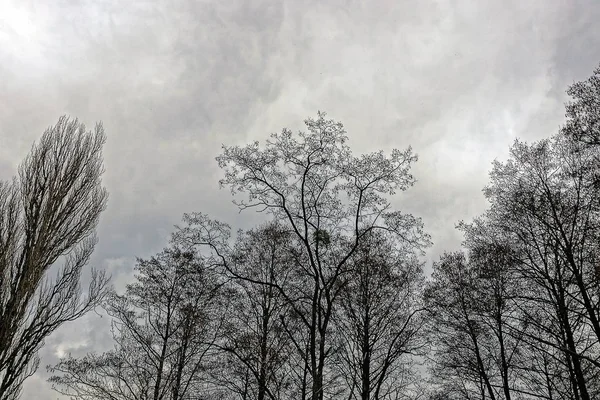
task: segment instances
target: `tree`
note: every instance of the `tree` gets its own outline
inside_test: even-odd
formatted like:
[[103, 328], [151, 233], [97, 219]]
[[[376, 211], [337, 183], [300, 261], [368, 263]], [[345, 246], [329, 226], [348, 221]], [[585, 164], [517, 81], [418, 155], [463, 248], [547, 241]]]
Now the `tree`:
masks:
[[409, 398], [418, 377], [414, 356], [423, 354], [425, 344], [422, 333], [423, 313], [420, 300], [423, 281], [422, 269], [412, 248], [397, 247], [383, 232], [371, 232], [350, 260], [351, 269], [341, 293], [341, 300], [334, 319], [336, 334], [342, 343], [335, 357], [339, 359], [339, 369], [349, 389], [349, 398], [369, 400]]
[[[241, 399], [278, 400], [290, 395], [293, 376], [293, 349], [289, 335], [294, 333], [284, 327], [285, 318], [289, 317], [290, 308], [282, 294], [275, 286], [275, 281], [285, 286], [290, 271], [291, 259], [289, 252], [290, 232], [283, 229], [274, 221], [248, 231], [240, 233], [234, 246], [231, 267], [234, 272], [231, 282], [231, 303], [229, 310], [227, 328], [221, 332], [220, 348], [224, 351], [222, 362], [223, 368], [217, 368], [215, 372], [221, 383], [231, 391], [236, 392]], [[227, 275], [232, 276], [228, 271], [222, 271]]]
[[[551, 139], [528, 145], [517, 142], [511, 150], [511, 159], [505, 164], [497, 163], [491, 175], [492, 182], [485, 192], [492, 205], [486, 217], [490, 224], [509, 240], [522, 256], [523, 273], [531, 282], [541, 286], [546, 294], [545, 301], [554, 306], [558, 330], [564, 337], [564, 344], [559, 344], [572, 370], [574, 383], [582, 399], [590, 398], [588, 383], [591, 371], [598, 368], [598, 342], [600, 338], [600, 313], [598, 291], [597, 267], [599, 259], [597, 244], [600, 237], [599, 201], [600, 189], [588, 175], [595, 170], [589, 167], [594, 164], [594, 148], [583, 148], [560, 134]], [[591, 334], [595, 340], [586, 344], [579, 340]]]
[[566, 112], [567, 122], [562, 129], [562, 133], [568, 137], [585, 145], [592, 146], [596, 146], [600, 145], [600, 66], [594, 70], [592, 76], [585, 81], [577, 82], [569, 87], [567, 93], [574, 99], [566, 104]]
[[[503, 398], [511, 398], [511, 392], [533, 396], [545, 392], [547, 397], [558, 396], [562, 398], [587, 399], [596, 397], [597, 393], [593, 383], [600, 372], [600, 324], [600, 307], [598, 271], [599, 254], [597, 244], [600, 238], [599, 189], [595, 176], [596, 150], [573, 140], [562, 133], [551, 138], [530, 144], [515, 141], [507, 162], [495, 162], [490, 176], [492, 182], [483, 190], [491, 205], [488, 211], [469, 225], [463, 224], [470, 260], [464, 261], [456, 260], [446, 265], [458, 264], [453, 274], [468, 278], [458, 286], [468, 287], [469, 295], [455, 293], [466, 305], [458, 315], [463, 316], [462, 328], [469, 328], [469, 336], [475, 347], [475, 338], [486, 343], [473, 358], [491, 398], [494, 387], [503, 388]], [[486, 372], [478, 358], [493, 360], [493, 372]], [[507, 345], [524, 354], [511, 362]], [[436, 290], [443, 294], [451, 285], [441, 283]], [[490, 377], [501, 376], [502, 384], [488, 380], [482, 371]], [[445, 304], [452, 296], [431, 296]], [[451, 276], [446, 273], [438, 276], [452, 282]], [[437, 305], [442, 314], [450, 309]], [[494, 346], [489, 348], [488, 340], [493, 340]], [[471, 329], [474, 322], [478, 329]]]
[[[308, 131], [295, 134], [285, 128], [280, 134], [273, 134], [262, 150], [257, 142], [244, 146], [223, 147], [223, 152], [217, 159], [225, 174], [221, 184], [230, 188], [233, 194], [242, 193], [247, 195], [247, 200], [235, 201], [241, 210], [252, 209], [268, 212], [291, 232], [298, 244], [294, 267], [304, 285], [290, 295], [279, 284], [274, 283], [287, 298], [305, 333], [306, 349], [299, 352], [304, 358], [307, 375], [305, 390], [298, 396], [315, 400], [323, 399], [327, 390], [334, 388], [326, 380], [334, 343], [331, 337], [331, 323], [335, 305], [338, 301], [345, 274], [349, 271], [349, 260], [370, 232], [380, 230], [389, 232], [398, 242], [409, 243], [416, 248], [422, 248], [428, 244], [428, 237], [423, 233], [421, 221], [411, 215], [393, 211], [387, 197], [399, 190], [405, 190], [415, 182], [409, 170], [416, 158], [410, 148], [404, 151], [394, 149], [389, 157], [380, 152], [363, 155], [359, 157], [354, 156], [346, 144], [347, 138], [342, 124], [325, 119], [325, 113], [319, 113], [318, 118], [305, 120]], [[210, 247], [225, 266], [229, 252], [229, 226], [208, 220], [203, 214], [191, 214], [186, 217], [187, 226], [180, 232], [193, 245]]]
[[48, 370], [54, 374], [49, 380], [59, 393], [80, 399], [133, 400], [141, 399], [164, 400], [187, 400], [207, 391], [204, 369], [222, 326], [220, 290], [222, 285], [216, 276], [200, 262], [194, 254], [172, 247], [147, 260], [138, 259], [136, 281], [127, 286], [125, 295], [112, 294], [104, 307], [113, 318], [113, 334], [115, 349], [102, 354], [91, 353], [80, 359], [68, 356]]
[[[537, 296], [536, 289], [522, 274], [522, 265], [512, 248], [500, 243], [486, 242], [490, 237], [474, 237], [467, 235], [465, 246], [467, 253], [446, 254], [434, 267], [434, 273], [428, 287], [426, 299], [431, 318], [430, 323], [430, 335], [432, 339], [434, 375], [438, 376], [442, 386], [458, 388], [465, 392], [472, 392], [498, 399], [531, 398], [544, 397], [543, 392], [553, 390], [541, 376], [550, 377], [554, 365], [550, 365], [549, 353], [540, 351], [539, 342], [531, 343], [530, 338], [538, 334], [530, 318], [534, 313], [535, 305], [530, 302]], [[462, 224], [462, 229], [468, 230], [474, 227]], [[552, 375], [552, 381], [556, 383], [557, 375]], [[543, 307], [535, 312], [546, 311]]]
[[436, 378], [437, 383], [449, 394], [458, 394], [464, 398], [484, 398], [497, 399], [490, 362], [486, 349], [486, 345], [490, 337], [490, 333], [477, 314], [477, 273], [470, 267], [464, 253], [444, 253], [439, 262], [435, 263], [431, 281], [428, 283], [425, 294], [425, 301], [429, 316], [429, 337], [432, 343], [433, 357], [432, 375]]
[[[104, 296], [107, 280], [103, 273], [93, 271], [87, 297], [81, 298], [79, 280], [83, 268], [88, 262], [96, 244], [95, 229], [101, 213], [106, 207], [107, 193], [100, 183], [103, 170], [102, 149], [106, 137], [101, 124], [96, 125], [94, 132], [89, 131], [76, 119], [61, 117], [55, 126], [48, 128], [18, 169], [18, 176], [9, 182], [0, 182], [0, 400], [17, 400], [24, 380], [36, 371], [39, 363], [37, 353], [45, 338], [65, 322], [73, 321], [98, 305]], [[47, 272], [60, 258], [64, 261], [54, 281], [47, 277]]]

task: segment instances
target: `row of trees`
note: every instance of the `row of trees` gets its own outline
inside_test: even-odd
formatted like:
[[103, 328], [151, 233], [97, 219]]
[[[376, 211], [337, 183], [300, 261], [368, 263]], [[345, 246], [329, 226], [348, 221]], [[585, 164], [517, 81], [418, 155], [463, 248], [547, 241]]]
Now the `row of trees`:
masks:
[[[485, 192], [491, 208], [471, 223], [460, 223], [465, 239], [463, 251], [444, 254], [434, 265], [431, 279], [425, 280], [420, 259], [430, 242], [420, 219], [393, 209], [389, 197], [414, 185], [410, 169], [416, 158], [410, 148], [355, 156], [349, 149], [343, 126], [321, 114], [306, 121], [307, 132], [273, 134], [265, 145], [225, 146], [217, 160], [225, 175], [220, 184], [231, 189], [240, 210], [255, 209], [271, 217], [263, 225], [233, 235], [230, 226], [201, 213], [186, 214], [164, 251], [136, 263], [136, 278], [122, 294], [107, 290], [105, 277], [95, 273], [87, 298], [79, 298], [79, 276], [93, 249], [93, 231], [107, 198], [100, 184], [103, 133], [99, 125], [94, 133], [65, 118], [47, 132], [20, 169], [20, 178], [0, 188], [0, 399], [17, 399], [23, 380], [37, 369], [35, 354], [49, 332], [100, 304], [111, 317], [115, 349], [78, 358], [68, 356], [49, 368], [54, 389], [75, 399], [147, 400], [230, 399], [561, 399], [586, 400], [600, 397], [600, 235], [599, 128], [600, 69], [588, 80], [571, 86], [566, 125], [554, 137], [531, 144], [516, 141], [506, 162], [495, 162]], [[56, 282], [42, 281], [59, 257], [67, 257]]]
[[487, 398], [492, 399], [600, 399], [600, 161], [598, 120], [600, 116], [600, 68], [589, 80], [575, 84], [569, 92], [575, 99], [567, 105], [567, 123], [558, 135], [532, 144], [515, 141], [507, 162], [495, 162], [490, 176], [491, 180], [484, 192], [490, 204], [488, 211], [470, 223], [459, 226], [465, 234], [465, 252], [445, 254], [435, 266], [432, 278], [425, 289], [425, 303], [429, 314], [433, 349], [431, 356], [433, 376], [439, 387], [440, 398], [451, 399]]
[[[388, 158], [382, 152], [356, 157], [349, 151], [343, 126], [320, 115], [316, 120], [307, 120], [308, 132], [297, 136], [286, 130], [274, 135], [263, 150], [256, 143], [246, 147], [226, 147], [218, 160], [226, 175], [221, 183], [249, 196], [238, 204], [242, 209], [259, 208], [273, 215], [273, 221], [232, 238], [230, 226], [199, 213], [184, 215], [184, 224], [173, 234], [170, 247], [152, 260], [138, 260], [136, 283], [128, 285], [125, 295], [109, 298], [106, 309], [114, 318], [115, 351], [76, 359], [68, 357], [52, 368], [54, 385], [62, 392], [83, 399], [178, 399], [218, 397], [252, 399], [321, 399], [341, 396], [355, 398], [400, 398], [409, 390], [417, 390], [414, 358], [425, 346], [420, 332], [424, 322], [420, 294], [424, 275], [417, 256], [429, 242], [418, 218], [392, 210], [387, 195], [410, 187], [414, 181], [408, 170], [416, 158], [410, 150], [394, 150]], [[193, 353], [187, 338], [198, 341]]]

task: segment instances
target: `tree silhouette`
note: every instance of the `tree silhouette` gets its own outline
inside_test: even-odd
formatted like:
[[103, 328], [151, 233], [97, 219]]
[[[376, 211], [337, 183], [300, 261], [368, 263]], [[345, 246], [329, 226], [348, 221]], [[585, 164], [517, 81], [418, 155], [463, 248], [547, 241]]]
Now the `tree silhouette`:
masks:
[[[94, 132], [89, 131], [76, 119], [61, 117], [55, 126], [48, 128], [20, 166], [17, 177], [9, 182], [0, 182], [0, 400], [12, 400], [18, 398], [23, 381], [37, 370], [39, 362], [37, 353], [45, 338], [65, 322], [73, 321], [95, 307], [103, 298], [107, 281], [105, 274], [94, 271], [86, 298], [80, 296], [80, 276], [83, 268], [88, 262], [96, 244], [95, 229], [107, 201], [107, 193], [100, 183], [103, 170], [102, 152], [105, 136], [101, 123], [96, 125]], [[54, 280], [47, 278], [47, 272], [60, 258], [64, 261]]]

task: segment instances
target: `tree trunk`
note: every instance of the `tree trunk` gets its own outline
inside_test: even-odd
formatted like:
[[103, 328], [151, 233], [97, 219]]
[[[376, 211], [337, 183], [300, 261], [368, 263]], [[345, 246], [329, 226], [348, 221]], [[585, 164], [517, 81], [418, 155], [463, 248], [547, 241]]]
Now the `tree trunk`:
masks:
[[582, 400], [590, 400], [586, 382], [579, 357], [577, 351], [574, 339], [573, 331], [569, 321], [568, 310], [565, 301], [565, 290], [561, 287], [558, 296], [558, 310], [560, 321], [563, 326], [568, 353], [567, 357], [571, 360], [575, 382]]
[[[257, 400], [264, 400], [266, 396], [267, 384], [267, 374], [268, 352], [268, 347], [267, 336], [269, 320], [269, 312], [265, 304], [263, 304], [262, 321], [262, 329], [260, 341], [260, 361], [258, 383], [258, 389]], [[264, 298], [263, 301], [267, 301]]]
[[498, 336], [500, 348], [501, 356], [502, 371], [503, 389], [505, 397], [505, 400], [511, 400], [511, 395], [509, 385], [509, 378], [508, 376], [509, 372], [509, 368], [507, 360], [505, 347], [504, 342], [504, 335], [502, 326], [503, 324], [502, 318], [499, 312], [497, 322], [498, 320]]
[[369, 342], [370, 326], [368, 307], [365, 307], [365, 311], [363, 329], [362, 352], [362, 374], [361, 379], [362, 383], [361, 392], [361, 400], [369, 400], [370, 396], [370, 369], [371, 359], [370, 355], [371, 351]]

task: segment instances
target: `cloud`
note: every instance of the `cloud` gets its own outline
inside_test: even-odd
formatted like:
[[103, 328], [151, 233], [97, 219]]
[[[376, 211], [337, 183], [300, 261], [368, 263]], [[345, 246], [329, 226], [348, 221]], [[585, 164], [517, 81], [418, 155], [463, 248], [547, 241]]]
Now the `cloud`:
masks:
[[[303, 120], [321, 110], [344, 123], [356, 152], [412, 146], [421, 157], [414, 170], [419, 184], [393, 199], [398, 208], [421, 215], [436, 244], [428, 254], [429, 263], [443, 251], [458, 247], [461, 237], [452, 227], [459, 219], [469, 219], [487, 207], [481, 193], [492, 159], [506, 156], [509, 145], [517, 136], [531, 141], [555, 133], [562, 121], [566, 85], [589, 75], [600, 59], [600, 8], [594, 0], [558, 1], [422, 1], [418, 2], [376, 1], [276, 1], [228, 2], [183, 0], [120, 2], [112, 0], [92, 1], [20, 2], [8, 0], [0, 8], [0, 178], [8, 179], [35, 139], [64, 112], [78, 117], [90, 126], [102, 119], [107, 133], [105, 183], [112, 196], [99, 228], [100, 239], [93, 264], [109, 270], [118, 289], [130, 279], [135, 256], [147, 257], [165, 246], [168, 234], [183, 212], [203, 211], [236, 225], [250, 226], [259, 216], [237, 213], [227, 191], [218, 191], [219, 171], [214, 160], [222, 143], [243, 144], [284, 128], [303, 129]], [[105, 320], [93, 314], [53, 334], [43, 351], [43, 365], [55, 361], [55, 352], [81, 342], [80, 353], [111, 344]], [[43, 380], [43, 370], [28, 382], [24, 398], [56, 399]]]

